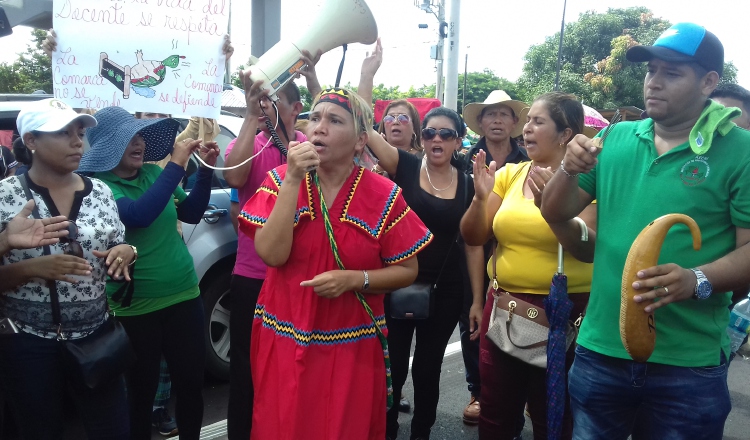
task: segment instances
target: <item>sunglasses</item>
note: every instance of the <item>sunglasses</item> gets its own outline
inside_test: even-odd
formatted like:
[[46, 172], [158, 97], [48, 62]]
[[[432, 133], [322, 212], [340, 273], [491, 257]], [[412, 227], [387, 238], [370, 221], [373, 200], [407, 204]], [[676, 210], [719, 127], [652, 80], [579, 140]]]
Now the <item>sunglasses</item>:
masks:
[[70, 221], [67, 228], [68, 235], [60, 238], [60, 242], [67, 245], [64, 253], [67, 255], [72, 255], [80, 258], [84, 257], [83, 249], [81, 245], [77, 240], [79, 235], [77, 226], [74, 222]]
[[397, 115], [387, 115], [383, 118], [383, 122], [386, 124], [390, 125], [397, 121], [402, 125], [406, 124], [410, 122], [410, 118], [408, 115], [404, 114], [399, 114]]
[[442, 140], [446, 141], [452, 139], [458, 138], [458, 134], [456, 130], [447, 128], [438, 129], [432, 128], [426, 128], [422, 130], [422, 138], [425, 140], [432, 140], [437, 134]]

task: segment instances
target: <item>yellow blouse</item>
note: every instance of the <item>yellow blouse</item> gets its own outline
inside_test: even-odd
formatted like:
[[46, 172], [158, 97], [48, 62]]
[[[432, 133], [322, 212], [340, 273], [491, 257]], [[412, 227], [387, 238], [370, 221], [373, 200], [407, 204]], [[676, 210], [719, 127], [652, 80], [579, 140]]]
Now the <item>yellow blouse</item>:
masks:
[[[504, 290], [517, 293], [548, 294], [552, 278], [557, 269], [558, 242], [554, 234], [535, 205], [534, 200], [525, 198], [523, 194], [523, 188], [531, 162], [515, 164], [507, 164], [496, 172], [494, 192], [503, 199], [501, 206], [494, 217], [492, 226], [494, 235], [498, 242], [496, 250], [496, 269], [499, 286]], [[567, 252], [564, 253], [564, 271], [568, 278], [568, 293], [590, 292], [593, 264], [580, 262]], [[488, 274], [492, 279], [492, 258], [487, 263]]]

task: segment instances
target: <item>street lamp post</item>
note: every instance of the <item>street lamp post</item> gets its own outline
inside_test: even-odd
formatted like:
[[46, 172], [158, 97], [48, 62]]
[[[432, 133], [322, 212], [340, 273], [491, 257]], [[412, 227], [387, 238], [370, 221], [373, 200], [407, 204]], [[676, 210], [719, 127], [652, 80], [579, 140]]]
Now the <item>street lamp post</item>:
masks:
[[[415, 6], [428, 13], [432, 13], [438, 19], [438, 41], [437, 45], [431, 47], [431, 58], [436, 60], [436, 71], [437, 75], [436, 86], [436, 98], [442, 101], [443, 91], [443, 54], [444, 40], [447, 36], [447, 29], [448, 25], [445, 21], [445, 9], [444, 0], [415, 0]], [[427, 27], [420, 24], [420, 28]]]

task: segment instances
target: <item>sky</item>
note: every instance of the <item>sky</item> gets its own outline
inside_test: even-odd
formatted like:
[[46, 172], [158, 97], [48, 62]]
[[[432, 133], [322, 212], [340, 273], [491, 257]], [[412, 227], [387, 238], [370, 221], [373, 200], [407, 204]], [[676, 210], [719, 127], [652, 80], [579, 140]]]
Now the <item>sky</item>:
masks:
[[[522, 72], [524, 55], [531, 45], [542, 43], [546, 37], [559, 33], [564, 0], [507, 1], [493, 0], [460, 0], [459, 43], [459, 73], [463, 73], [465, 62], [469, 72], [491, 69], [496, 75], [515, 81]], [[384, 48], [384, 61], [375, 79], [375, 84], [382, 83], [389, 87], [398, 85], [401, 90], [436, 83], [435, 61], [430, 59], [430, 46], [437, 43], [437, 18], [419, 9], [413, 0], [366, 0], [378, 24], [378, 29]], [[609, 7], [622, 8], [646, 5], [658, 16], [672, 22], [691, 21], [702, 25], [717, 35], [725, 46], [725, 61], [733, 61], [738, 70], [738, 82], [750, 89], [750, 53], [747, 49], [746, 15], [750, 10], [750, 2], [743, 0], [717, 0], [714, 4], [695, 0], [568, 0], [565, 21], [576, 21], [580, 13], [591, 10], [604, 13]], [[235, 54], [231, 61], [231, 70], [246, 62], [250, 54], [250, 0], [232, 0], [232, 40], [235, 47]], [[282, 17], [289, 18], [281, 24], [281, 38], [293, 41], [295, 34], [306, 27], [299, 22], [303, 17], [315, 17], [324, 0], [282, 0]], [[357, 85], [362, 60], [373, 48], [359, 44], [349, 45], [341, 83]], [[16, 27], [14, 35], [0, 39], [0, 62], [15, 61], [18, 52], [24, 51], [30, 37], [28, 28]], [[317, 67], [318, 75], [323, 85], [334, 83], [341, 56], [341, 49], [334, 49], [322, 57]], [[428, 24], [428, 29], [418, 29], [420, 23]], [[451, 15], [448, 7], [445, 16]], [[445, 0], [446, 6], [452, 0]]]

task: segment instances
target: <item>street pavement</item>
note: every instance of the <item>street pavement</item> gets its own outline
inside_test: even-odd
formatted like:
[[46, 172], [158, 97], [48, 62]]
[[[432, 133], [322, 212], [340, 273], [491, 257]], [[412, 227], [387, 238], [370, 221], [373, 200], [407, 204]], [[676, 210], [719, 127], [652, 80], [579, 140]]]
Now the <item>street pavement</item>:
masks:
[[[458, 342], [458, 330], [456, 330], [451, 340], [442, 368], [437, 421], [431, 433], [431, 440], [478, 440], [477, 427], [465, 425], [462, 421], [462, 412], [470, 397], [466, 387], [463, 363]], [[725, 425], [724, 440], [750, 440], [750, 346], [745, 345], [730, 366], [728, 381], [733, 407]], [[225, 422], [226, 408], [227, 384], [208, 380], [204, 390], [205, 402], [204, 427], [201, 440], [217, 439], [222, 440], [227, 439]], [[411, 415], [401, 413], [399, 420], [400, 426], [399, 439], [408, 439]], [[528, 418], [522, 436], [524, 440], [534, 439]], [[404, 388], [404, 395], [410, 398], [414, 395], [410, 375]], [[152, 440], [163, 439], [158, 434], [154, 433]], [[742, 357], [743, 352], [748, 358]]]

